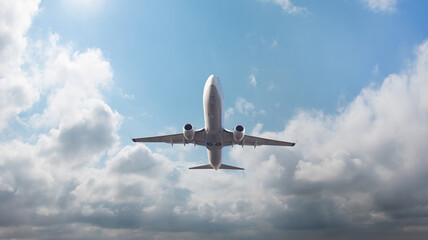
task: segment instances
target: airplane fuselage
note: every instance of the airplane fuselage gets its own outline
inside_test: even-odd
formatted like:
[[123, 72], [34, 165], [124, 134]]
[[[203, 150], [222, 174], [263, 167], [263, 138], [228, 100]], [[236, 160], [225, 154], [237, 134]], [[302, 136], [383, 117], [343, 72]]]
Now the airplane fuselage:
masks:
[[131, 139], [135, 142], [162, 142], [170, 144], [192, 144], [206, 147], [207, 149], [209, 164], [192, 167], [188, 169], [213, 169], [244, 170], [244, 168], [232, 166], [226, 164], [222, 164], [222, 147], [229, 146], [239, 145], [243, 147], [244, 145], [253, 147], [265, 145], [278, 146], [294, 146], [296, 143], [275, 140], [247, 135], [245, 133], [245, 128], [241, 125], [236, 125], [233, 131], [228, 130], [223, 128], [222, 122], [223, 114], [223, 93], [222, 86], [218, 78], [211, 74], [204, 85], [203, 100], [205, 127], [196, 131], [192, 124], [188, 123], [183, 126], [183, 132], [180, 133], [149, 137], [137, 138]]
[[222, 163], [222, 150], [223, 144], [222, 135], [223, 129], [222, 122], [223, 96], [222, 87], [220, 81], [212, 74], [207, 80], [205, 84], [203, 95], [204, 118], [205, 122], [206, 138], [206, 144], [208, 156], [209, 161], [213, 168], [217, 170]]

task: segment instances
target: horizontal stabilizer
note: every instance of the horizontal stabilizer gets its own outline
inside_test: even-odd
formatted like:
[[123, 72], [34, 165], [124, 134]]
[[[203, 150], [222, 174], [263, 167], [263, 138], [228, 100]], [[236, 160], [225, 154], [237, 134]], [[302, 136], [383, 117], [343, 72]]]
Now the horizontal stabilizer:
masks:
[[[236, 167], [224, 164], [221, 164], [219, 168], [219, 169], [236, 170], [244, 170], [244, 168]], [[213, 167], [209, 164], [205, 165], [204, 165], [188, 168], [192, 170], [193, 169], [213, 169]]]
[[218, 168], [221, 169], [236, 170], [244, 170], [244, 168], [237, 167], [224, 164], [220, 164], [222, 165]]
[[191, 169], [213, 169], [213, 167], [209, 164], [205, 165], [204, 165], [188, 168]]

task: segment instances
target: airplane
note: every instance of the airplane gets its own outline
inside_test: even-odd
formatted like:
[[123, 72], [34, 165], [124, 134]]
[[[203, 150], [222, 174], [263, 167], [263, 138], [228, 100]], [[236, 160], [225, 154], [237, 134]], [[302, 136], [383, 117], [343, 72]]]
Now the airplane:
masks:
[[191, 144], [205, 146], [207, 149], [209, 164], [188, 168], [191, 169], [212, 169], [245, 170], [243, 168], [227, 165], [222, 163], [222, 148], [227, 146], [240, 145], [243, 147], [244, 145], [255, 146], [267, 145], [278, 146], [294, 146], [296, 143], [275, 140], [252, 136], [245, 134], [245, 129], [242, 125], [238, 125], [231, 131], [224, 128], [222, 124], [223, 96], [222, 86], [220, 80], [215, 75], [210, 75], [205, 84], [203, 92], [203, 103], [205, 127], [195, 131], [194, 125], [188, 123], [183, 126], [183, 133], [159, 136], [140, 138], [132, 138], [133, 142], [163, 142], [171, 144]]

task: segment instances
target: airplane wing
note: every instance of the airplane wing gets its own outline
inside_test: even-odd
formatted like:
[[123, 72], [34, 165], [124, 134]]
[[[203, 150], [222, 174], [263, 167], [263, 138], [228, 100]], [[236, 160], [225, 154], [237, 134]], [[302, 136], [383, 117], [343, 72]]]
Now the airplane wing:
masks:
[[244, 135], [244, 138], [240, 141], [238, 142], [233, 140], [233, 132], [228, 130], [224, 130], [223, 135], [223, 146], [228, 146], [239, 145], [244, 146], [244, 145], [257, 147], [256, 146], [268, 145], [275, 146], [293, 146], [296, 144], [294, 143], [288, 142], [270, 139], [252, 136], [248, 135]]
[[195, 131], [195, 135], [193, 140], [191, 141], [185, 139], [183, 134], [182, 133], [167, 135], [158, 136], [141, 138], [132, 138], [133, 142], [162, 142], [172, 144], [170, 145], [177, 144], [192, 144], [204, 146], [206, 145], [206, 133], [204, 128]]

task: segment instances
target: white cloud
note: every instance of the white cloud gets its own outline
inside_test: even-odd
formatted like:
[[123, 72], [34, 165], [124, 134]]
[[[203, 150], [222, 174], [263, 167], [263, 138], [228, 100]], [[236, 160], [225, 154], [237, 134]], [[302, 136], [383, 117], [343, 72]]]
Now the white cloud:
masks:
[[[327, 115], [319, 111], [300, 111], [286, 126], [283, 132], [263, 132], [261, 123], [255, 126], [253, 133], [266, 137], [298, 142], [294, 148], [262, 147], [256, 149], [235, 147], [230, 151], [231, 161], [246, 168], [245, 172], [207, 171], [190, 171], [180, 165], [193, 166], [191, 162], [177, 162], [173, 153], [170, 160], [163, 154], [152, 151], [142, 144], [119, 147], [117, 133], [121, 120], [119, 113], [113, 111], [103, 99], [103, 92], [109, 90], [113, 80], [113, 71], [99, 49], [89, 49], [80, 53], [61, 43], [57, 35], [52, 35], [50, 43], [43, 47], [43, 63], [35, 67], [34, 75], [27, 73], [23, 75], [34, 83], [22, 96], [42, 95], [47, 100], [42, 113], [21, 121], [39, 123], [33, 127], [43, 132], [35, 137], [36, 141], [9, 139], [0, 144], [0, 239], [153, 239], [240, 238], [301, 239], [314, 233], [327, 240], [333, 236], [349, 236], [349, 229], [367, 230], [367, 238], [377, 239], [386, 233], [421, 234], [422, 238], [427, 225], [425, 217], [428, 213], [426, 184], [428, 167], [426, 141], [428, 137], [428, 81], [428, 40], [417, 48], [415, 62], [401, 73], [388, 76], [378, 89], [373, 86], [363, 89], [359, 95], [337, 115]], [[229, 114], [238, 113], [253, 116], [260, 113], [253, 104], [239, 97]], [[18, 79], [10, 72], [22, 71], [20, 64], [3, 73], [12, 80]], [[34, 99], [21, 106], [11, 117], [31, 107]], [[103, 159], [106, 163], [95, 167]]]
[[26, 31], [30, 27], [32, 19], [38, 12], [38, 5], [40, 1], [20, 0], [6, 0], [0, 2], [0, 72], [0, 76], [10, 72], [20, 72], [19, 67], [22, 62], [22, 55], [27, 44], [27, 40], [25, 36]]
[[396, 10], [396, 6], [397, 0], [361, 0], [366, 6], [368, 8], [372, 11], [375, 12], [393, 12]]
[[303, 14], [307, 14], [308, 12], [306, 8], [302, 7], [295, 6], [290, 0], [263, 0], [261, 1], [271, 2], [279, 6], [283, 9], [283, 11], [289, 14], [298, 14], [302, 13]]
[[41, 115], [33, 115], [32, 122], [36, 125], [51, 126], [55, 126], [60, 122], [72, 122], [82, 117], [81, 109], [87, 108], [89, 102], [95, 99], [102, 99], [101, 90], [106, 89], [112, 84], [112, 80], [113, 74], [109, 62], [103, 58], [101, 51], [98, 49], [89, 49], [83, 53], [75, 52], [69, 47], [59, 46], [59, 35], [52, 35], [50, 38], [50, 43], [45, 51], [48, 55], [44, 64], [39, 71], [40, 84], [48, 95], [47, 100], [47, 106]]
[[130, 100], [135, 98], [136, 97], [132, 94], [128, 94], [124, 93], [126, 94], [122, 94], [122, 97], [125, 99], [129, 99]]
[[254, 111], [254, 107], [255, 108], [253, 103], [249, 102], [245, 99], [241, 97], [240, 97], [236, 100], [235, 104], [235, 108], [239, 113], [247, 115]]
[[7, 126], [8, 122], [19, 114], [32, 106], [39, 98], [39, 93], [33, 82], [20, 67], [23, 62], [23, 53], [27, 45], [27, 40], [24, 34], [30, 26], [32, 18], [38, 13], [38, 1], [20, 1], [1, 1], [0, 4], [0, 91], [0, 132]]
[[27, 77], [22, 73], [10, 73], [0, 76], [0, 132], [7, 126], [11, 119], [18, 116], [22, 112], [30, 108], [34, 103], [38, 101], [39, 97], [39, 92], [33, 85]]
[[372, 71], [372, 75], [374, 76], [378, 76], [379, 74], [379, 64], [376, 64]]
[[56, 164], [65, 164], [69, 167], [77, 167], [86, 166], [94, 163], [99, 160], [100, 154], [104, 154], [107, 150], [113, 147], [118, 141], [117, 131], [122, 119], [118, 113], [112, 111], [110, 107], [100, 100], [91, 99], [86, 101], [84, 106], [79, 109], [79, 113], [71, 119], [64, 119], [60, 121], [58, 128], [51, 129], [48, 135], [40, 135], [38, 143], [40, 147], [39, 154], [49, 159]]
[[235, 111], [234, 108], [231, 107], [229, 108], [225, 111], [225, 118], [228, 119], [233, 115], [234, 115]]
[[228, 108], [225, 112], [225, 117], [226, 119], [231, 118], [229, 117], [235, 114], [235, 113], [244, 114], [244, 115], [253, 117], [260, 114], [264, 114], [266, 113], [265, 110], [261, 109], [262, 110], [256, 110], [254, 104], [250, 102], [248, 102], [245, 98], [239, 97], [235, 102], [235, 106], [232, 108]]
[[277, 40], [273, 40], [270, 47], [271, 47], [271, 49], [275, 48], [279, 45], [278, 44]]
[[[428, 99], [425, 93], [428, 89], [428, 40], [418, 47], [416, 53], [417, 57], [413, 64], [399, 74], [393, 74], [387, 77], [380, 88], [368, 87], [338, 115], [326, 115], [321, 112], [311, 112], [303, 111], [296, 115], [282, 133], [266, 132], [261, 136], [287, 140], [299, 140], [294, 149], [264, 148], [264, 150], [252, 151], [235, 148], [230, 152], [234, 159], [246, 159], [241, 163], [248, 169], [264, 160], [270, 159], [273, 153], [278, 164], [284, 168], [279, 177], [282, 181], [268, 182], [269, 178], [264, 179], [258, 184], [264, 184], [277, 189], [286, 200], [288, 210], [278, 211], [278, 226], [285, 228], [311, 228], [319, 226], [339, 226], [343, 224], [350, 226], [361, 226], [367, 223], [381, 223], [392, 231], [402, 231], [401, 227], [422, 221], [423, 216], [428, 213], [427, 203], [428, 195], [425, 190], [425, 183], [428, 179], [425, 172], [428, 167], [425, 157], [428, 153], [424, 141], [428, 136]], [[304, 208], [315, 210], [308, 218]]]
[[250, 82], [252, 86], [256, 86], [257, 84], [257, 82], [254, 74], [251, 74], [250, 77]]
[[269, 81], [268, 90], [272, 90], [275, 89], [275, 83], [271, 81], [270, 83]]

